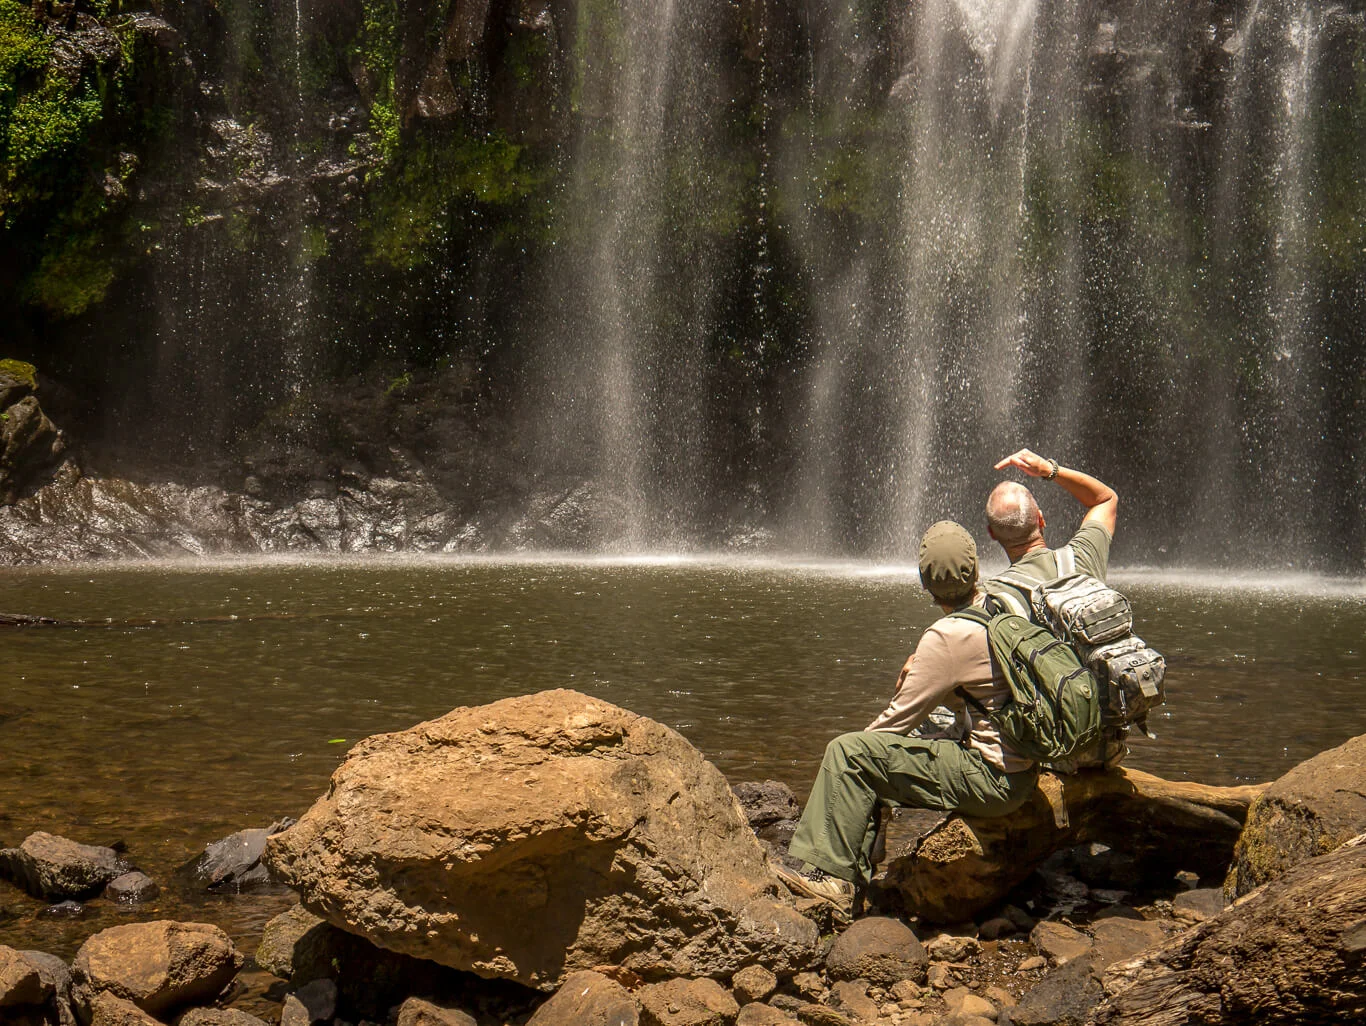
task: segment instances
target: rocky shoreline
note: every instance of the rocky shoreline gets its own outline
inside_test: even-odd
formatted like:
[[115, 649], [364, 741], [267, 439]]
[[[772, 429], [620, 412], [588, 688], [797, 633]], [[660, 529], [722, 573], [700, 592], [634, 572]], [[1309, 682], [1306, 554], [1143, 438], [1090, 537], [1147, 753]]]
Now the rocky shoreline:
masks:
[[[906, 912], [896, 869], [917, 856], [890, 846], [868, 915], [838, 930], [825, 905], [788, 896], [767, 864], [782, 857], [798, 808], [790, 789], [773, 781], [729, 785], [683, 738], [657, 723], [575, 693], [560, 690], [467, 709], [356, 746], [324, 795], [298, 823], [286, 820], [217, 841], [178, 874], [198, 888], [229, 893], [288, 882], [303, 902], [270, 921], [255, 952], [243, 952], [215, 925], [161, 920], [117, 925], [88, 938], [70, 965], [50, 954], [0, 947], [0, 1020], [20, 1026], [256, 1026], [260, 1024], [555, 1026], [561, 1024], [982, 1026], [1157, 1022], [1341, 1022], [1366, 1009], [1359, 969], [1366, 915], [1366, 738], [1358, 738], [1302, 764], [1256, 797], [1221, 882], [1187, 872], [1156, 880], [1127, 852], [1094, 843], [1061, 849], [995, 906], [947, 926]], [[35, 832], [15, 848], [0, 849], [0, 876], [45, 901], [109, 900], [137, 909], [160, 885], [137, 873], [129, 855]], [[1175, 1001], [1176, 1018], [1148, 1018]], [[1280, 959], [1274, 981], [1267, 977], [1266, 957]]]

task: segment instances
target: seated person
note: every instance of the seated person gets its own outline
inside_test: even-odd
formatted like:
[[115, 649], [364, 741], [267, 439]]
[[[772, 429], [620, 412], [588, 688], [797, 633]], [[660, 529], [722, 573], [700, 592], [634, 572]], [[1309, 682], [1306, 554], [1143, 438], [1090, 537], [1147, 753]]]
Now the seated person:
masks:
[[[1009, 699], [1009, 689], [993, 668], [983, 624], [945, 615], [927, 629], [899, 675], [893, 700], [865, 731], [844, 734], [830, 742], [789, 851], [808, 865], [804, 872], [775, 868], [793, 892], [824, 899], [851, 914], [856, 891], [867, 886], [872, 870], [870, 856], [875, 838], [879, 802], [985, 816], [1004, 815], [1019, 807], [1034, 790], [1037, 766], [1005, 747], [992, 724], [969, 707], [955, 689], [962, 688], [990, 712]], [[920, 582], [945, 614], [981, 602], [975, 541], [963, 527], [948, 520], [933, 524], [922, 539], [919, 557]], [[955, 736], [930, 738], [910, 736], [940, 704], [956, 715]]]

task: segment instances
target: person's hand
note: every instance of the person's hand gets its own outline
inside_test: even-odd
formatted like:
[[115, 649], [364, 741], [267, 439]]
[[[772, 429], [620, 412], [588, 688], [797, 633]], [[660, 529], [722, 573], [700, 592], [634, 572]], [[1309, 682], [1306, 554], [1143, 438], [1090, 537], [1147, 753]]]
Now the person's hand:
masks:
[[995, 466], [996, 471], [1009, 467], [1013, 467], [1032, 477], [1047, 477], [1053, 473], [1053, 463], [1026, 448], [1022, 449], [998, 462]]

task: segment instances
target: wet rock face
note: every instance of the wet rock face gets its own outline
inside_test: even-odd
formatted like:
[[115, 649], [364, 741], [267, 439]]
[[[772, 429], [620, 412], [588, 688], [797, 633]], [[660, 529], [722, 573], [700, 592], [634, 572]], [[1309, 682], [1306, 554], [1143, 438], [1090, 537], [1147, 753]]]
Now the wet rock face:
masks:
[[125, 873], [128, 868], [113, 849], [82, 844], [59, 836], [39, 831], [28, 836], [18, 848], [0, 849], [0, 874], [34, 896], [48, 901], [83, 900], [99, 894], [107, 884]]
[[235, 893], [267, 886], [273, 882], [267, 869], [259, 860], [268, 837], [293, 825], [294, 820], [287, 817], [264, 828], [249, 828], [207, 845], [203, 854], [180, 869], [181, 876], [193, 885], [210, 891]]
[[1234, 863], [1225, 882], [1225, 893], [1234, 899], [1279, 876], [1305, 859], [1325, 854], [1366, 829], [1366, 734], [1303, 762], [1275, 782], [1250, 807], [1248, 819], [1234, 850]]
[[0, 361], [0, 506], [12, 504], [27, 491], [45, 482], [66, 451], [66, 439], [43, 412], [35, 395], [36, 383], [31, 366], [14, 361]]
[[263, 861], [296, 890], [307, 908], [380, 946], [459, 969], [553, 991], [571, 972], [614, 964], [646, 977], [727, 977], [748, 964], [762, 964], [781, 974], [794, 972], [815, 957], [816, 927], [798, 913], [771, 872], [723, 777], [681, 735], [646, 718], [563, 689], [460, 710], [403, 732], [373, 737], [355, 747], [324, 795], [294, 827], [269, 839]]

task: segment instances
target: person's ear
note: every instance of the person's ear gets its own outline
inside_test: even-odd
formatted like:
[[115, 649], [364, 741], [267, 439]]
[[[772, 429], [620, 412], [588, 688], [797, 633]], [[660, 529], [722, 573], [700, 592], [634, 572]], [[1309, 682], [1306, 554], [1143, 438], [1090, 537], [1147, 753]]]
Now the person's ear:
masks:
[[995, 534], [993, 527], [990, 525], [988, 525], [988, 533], [991, 538], [995, 541], [1000, 541]]

